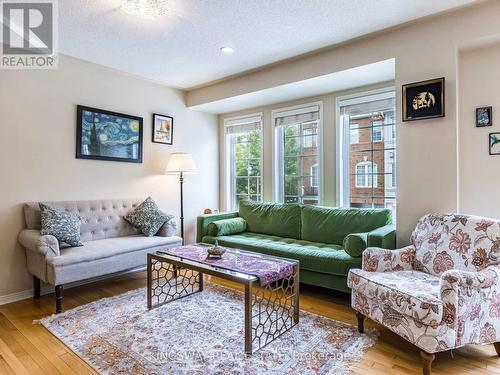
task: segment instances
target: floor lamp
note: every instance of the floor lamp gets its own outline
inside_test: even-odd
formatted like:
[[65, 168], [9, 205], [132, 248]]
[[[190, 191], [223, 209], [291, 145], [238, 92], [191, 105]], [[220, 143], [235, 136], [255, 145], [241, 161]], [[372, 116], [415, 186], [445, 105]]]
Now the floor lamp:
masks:
[[193, 174], [197, 173], [197, 169], [191, 154], [185, 153], [172, 153], [166, 167], [165, 172], [167, 174], [179, 174], [180, 188], [180, 216], [181, 234], [182, 242], [184, 245], [184, 221], [183, 198], [183, 192], [184, 174]]

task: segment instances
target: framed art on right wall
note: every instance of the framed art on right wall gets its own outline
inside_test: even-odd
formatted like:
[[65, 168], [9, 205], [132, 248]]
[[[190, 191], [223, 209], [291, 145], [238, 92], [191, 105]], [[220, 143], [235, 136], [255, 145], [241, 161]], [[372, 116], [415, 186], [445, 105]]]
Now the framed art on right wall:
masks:
[[492, 107], [490, 106], [488, 107], [482, 107], [476, 108], [476, 127], [485, 127], [492, 126]]
[[411, 121], [420, 120], [443, 117], [445, 116], [445, 77], [406, 84], [402, 86], [403, 114], [403, 121]]
[[489, 136], [489, 154], [492, 155], [500, 155], [500, 132], [495, 132], [497, 133], [490, 133]]

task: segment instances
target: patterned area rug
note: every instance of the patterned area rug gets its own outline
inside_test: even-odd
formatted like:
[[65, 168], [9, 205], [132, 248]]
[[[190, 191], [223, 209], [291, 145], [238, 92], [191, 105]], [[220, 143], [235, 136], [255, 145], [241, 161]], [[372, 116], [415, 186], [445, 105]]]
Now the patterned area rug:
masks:
[[242, 293], [207, 282], [204, 291], [149, 311], [146, 307], [146, 289], [138, 289], [122, 295], [97, 301], [60, 314], [44, 318], [39, 322], [100, 373], [105, 374], [295, 374], [331, 374], [342, 375], [350, 373], [354, 364], [360, 360], [365, 350], [375, 343], [377, 334], [375, 330], [360, 335], [355, 327], [327, 318], [301, 311], [300, 323], [282, 336], [248, 358], [244, 356], [243, 309]]

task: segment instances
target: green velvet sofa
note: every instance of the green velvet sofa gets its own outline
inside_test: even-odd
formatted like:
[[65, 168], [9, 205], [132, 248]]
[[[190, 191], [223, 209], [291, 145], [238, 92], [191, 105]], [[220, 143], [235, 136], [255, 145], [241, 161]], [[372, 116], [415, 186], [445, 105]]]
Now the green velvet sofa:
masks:
[[260, 253], [300, 260], [300, 280], [304, 283], [350, 293], [346, 279], [351, 268], [361, 268], [361, 257], [363, 250], [367, 247], [395, 248], [395, 227], [392, 223], [392, 215], [389, 209], [332, 208], [294, 204], [279, 204], [244, 201], [240, 203], [239, 211], [223, 213], [201, 215], [197, 219], [197, 241], [212, 244], [217, 240], [220, 245], [242, 249]]

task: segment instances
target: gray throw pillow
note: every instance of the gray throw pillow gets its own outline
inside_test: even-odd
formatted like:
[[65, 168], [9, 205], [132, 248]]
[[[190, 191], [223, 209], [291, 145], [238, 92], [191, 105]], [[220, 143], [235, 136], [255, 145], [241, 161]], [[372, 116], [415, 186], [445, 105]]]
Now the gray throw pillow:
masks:
[[41, 211], [41, 235], [53, 235], [58, 241], [74, 247], [83, 245], [80, 241], [80, 219], [79, 215], [75, 213], [56, 210], [42, 203], [38, 203]]
[[152, 199], [149, 197], [137, 207], [126, 215], [123, 218], [135, 227], [142, 231], [146, 236], [150, 237], [155, 235], [165, 223], [171, 220], [174, 216], [163, 213]]

